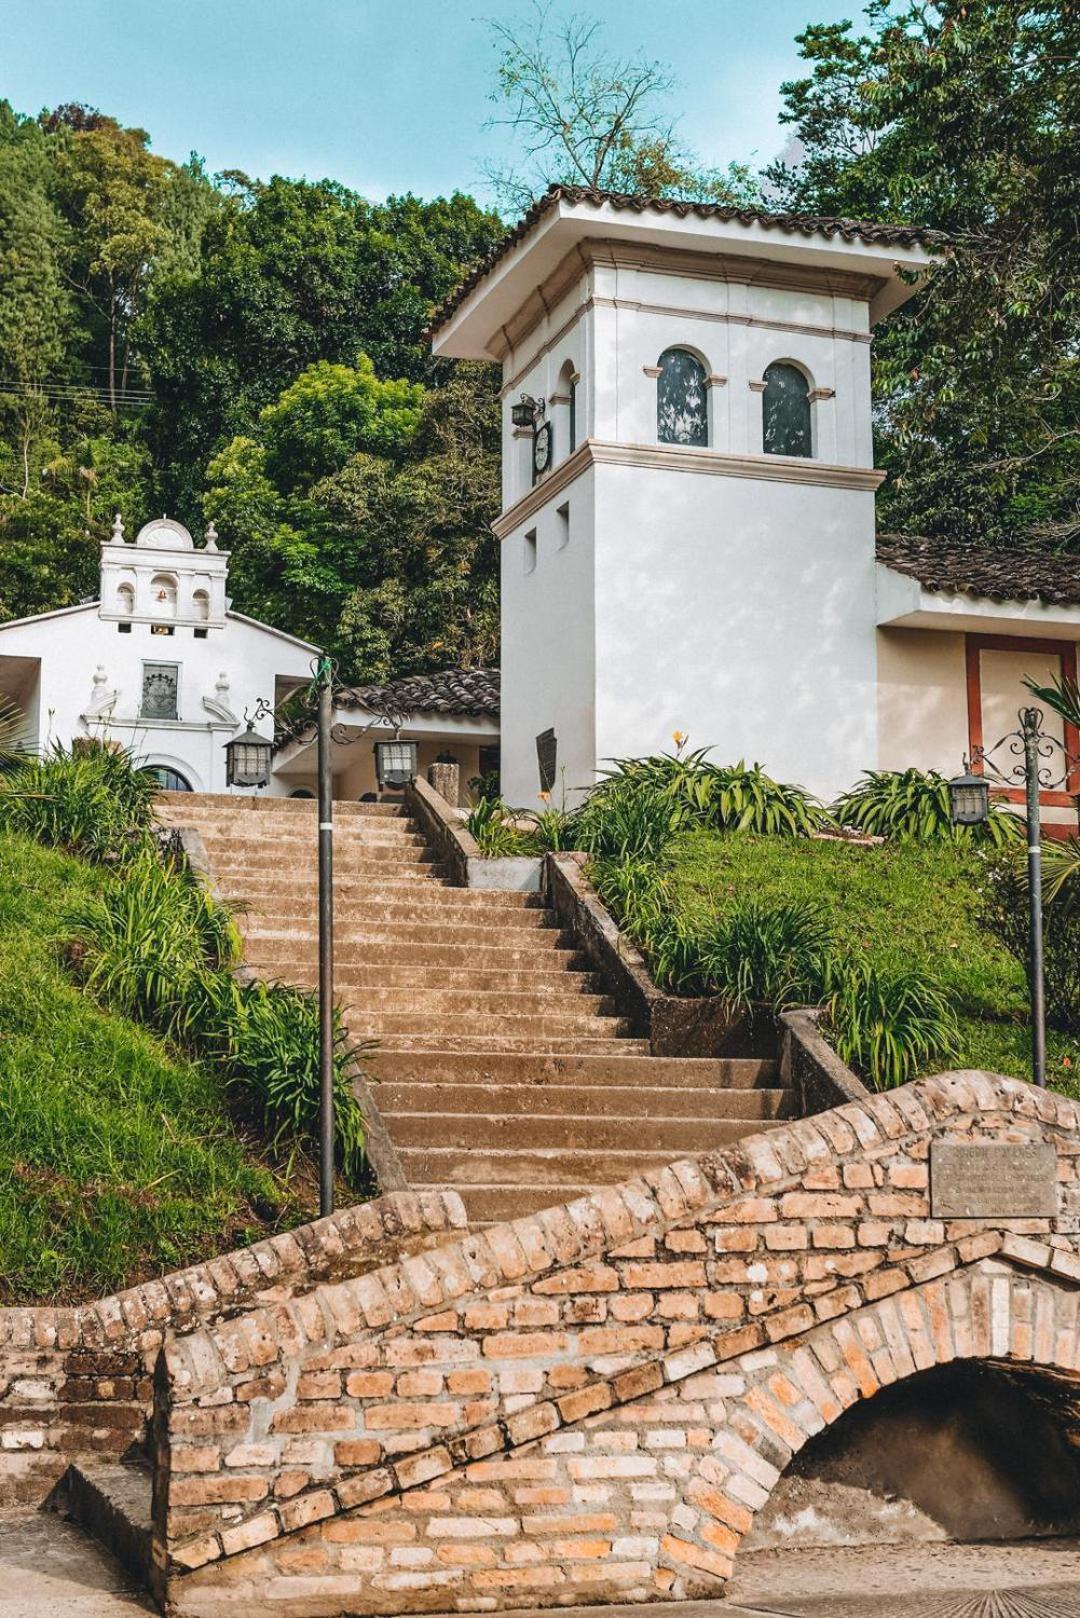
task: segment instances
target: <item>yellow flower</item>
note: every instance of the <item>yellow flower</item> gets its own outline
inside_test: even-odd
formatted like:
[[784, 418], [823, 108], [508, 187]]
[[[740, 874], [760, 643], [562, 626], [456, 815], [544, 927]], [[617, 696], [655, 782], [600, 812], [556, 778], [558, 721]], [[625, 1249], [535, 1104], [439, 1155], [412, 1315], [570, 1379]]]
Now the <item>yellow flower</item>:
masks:
[[680, 730], [673, 731], [673, 740], [677, 750], [681, 750], [688, 739], [688, 735]]
[[543, 790], [539, 792], [538, 796], [541, 801], [546, 803], [550, 801], [551, 796], [550, 791]]

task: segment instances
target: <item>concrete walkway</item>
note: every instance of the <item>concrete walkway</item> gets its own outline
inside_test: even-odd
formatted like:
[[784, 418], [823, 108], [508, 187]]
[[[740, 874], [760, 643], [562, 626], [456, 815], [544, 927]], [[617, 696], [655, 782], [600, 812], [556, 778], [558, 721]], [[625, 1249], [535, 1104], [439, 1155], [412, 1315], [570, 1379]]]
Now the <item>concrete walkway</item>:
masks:
[[156, 1610], [117, 1563], [84, 1532], [55, 1513], [0, 1509], [0, 1618], [130, 1618]]
[[957, 1545], [924, 1543], [905, 1547], [815, 1548], [747, 1553], [738, 1558], [727, 1601], [712, 1608], [712, 1618], [834, 1618], [1029, 1618], [1080, 1618], [1080, 1540], [1062, 1539], [1008, 1544]]
[[[755, 1552], [740, 1557], [727, 1601], [555, 1609], [561, 1618], [667, 1618], [1080, 1618], [1080, 1541], [1071, 1539], [1004, 1545], [922, 1544], [905, 1548], [834, 1548]], [[0, 1510], [0, 1618], [129, 1618], [157, 1611], [121, 1567], [78, 1528], [52, 1513]], [[552, 1618], [552, 1609], [519, 1614], [519, 1618]]]

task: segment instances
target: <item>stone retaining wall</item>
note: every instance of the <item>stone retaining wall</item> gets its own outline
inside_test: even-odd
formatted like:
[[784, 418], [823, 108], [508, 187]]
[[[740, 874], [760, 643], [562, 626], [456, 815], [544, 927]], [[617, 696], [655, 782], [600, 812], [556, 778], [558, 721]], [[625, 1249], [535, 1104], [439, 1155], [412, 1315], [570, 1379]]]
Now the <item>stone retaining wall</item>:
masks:
[[[163, 1359], [157, 1427], [163, 1476], [156, 1551], [175, 1613], [210, 1618], [273, 1587], [274, 1610], [293, 1618], [335, 1612], [410, 1612], [720, 1594], [740, 1539], [795, 1449], [860, 1397], [946, 1357], [979, 1353], [1076, 1374], [1080, 1113], [1076, 1103], [986, 1074], [954, 1074], [866, 1098], [558, 1208], [465, 1238], [351, 1281], [202, 1330], [170, 1344]], [[1039, 1219], [935, 1218], [927, 1178], [931, 1142], [940, 1139], [1053, 1145], [1057, 1170], [1057, 1214]]]
[[0, 1504], [41, 1500], [72, 1460], [88, 1453], [115, 1458], [143, 1438], [152, 1398], [150, 1375], [164, 1342], [241, 1311], [303, 1295], [316, 1285], [358, 1275], [405, 1251], [413, 1251], [464, 1228], [464, 1209], [456, 1194], [392, 1194], [93, 1303], [69, 1308], [42, 1306], [0, 1308]]

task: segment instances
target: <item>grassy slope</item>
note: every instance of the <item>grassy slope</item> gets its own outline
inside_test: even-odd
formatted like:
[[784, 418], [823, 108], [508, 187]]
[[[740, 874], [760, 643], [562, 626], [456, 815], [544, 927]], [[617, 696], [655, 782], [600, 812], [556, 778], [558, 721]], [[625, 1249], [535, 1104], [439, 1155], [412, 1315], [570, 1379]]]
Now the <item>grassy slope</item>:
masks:
[[175, 1058], [144, 1029], [97, 1008], [65, 975], [56, 952], [68, 903], [108, 878], [74, 859], [0, 832], [0, 1302], [89, 1298], [265, 1233], [282, 1215], [295, 1215], [272, 1171], [254, 1157], [230, 1118], [222, 1083], [208, 1068]]
[[[687, 915], [719, 909], [736, 892], [753, 893], [765, 900], [805, 898], [823, 904], [838, 944], [883, 963], [926, 967], [943, 980], [959, 1008], [965, 1049], [958, 1065], [983, 1067], [1026, 1078], [1030, 1072], [1030, 1039], [1026, 1028], [1027, 994], [1023, 968], [978, 926], [978, 855], [948, 846], [889, 845], [869, 848], [838, 842], [719, 835], [700, 831], [681, 838], [674, 851], [678, 902]], [[1048, 1057], [1049, 1078], [1056, 1088], [1073, 1090], [1080, 1052], [1076, 1038], [1050, 1033]]]

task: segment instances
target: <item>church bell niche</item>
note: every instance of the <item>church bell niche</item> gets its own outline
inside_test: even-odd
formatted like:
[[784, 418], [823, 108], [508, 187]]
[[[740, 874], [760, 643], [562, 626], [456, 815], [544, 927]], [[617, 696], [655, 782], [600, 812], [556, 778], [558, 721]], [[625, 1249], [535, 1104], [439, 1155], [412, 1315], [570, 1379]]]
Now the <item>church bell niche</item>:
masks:
[[101, 553], [100, 614], [103, 619], [150, 624], [152, 634], [173, 635], [176, 626], [192, 626], [199, 638], [224, 627], [229, 601], [226, 593], [229, 553], [218, 548], [216, 531], [209, 527], [204, 544], [198, 548], [189, 530], [176, 520], [161, 516], [143, 525], [133, 540], [126, 540], [123, 521], [118, 516]]

